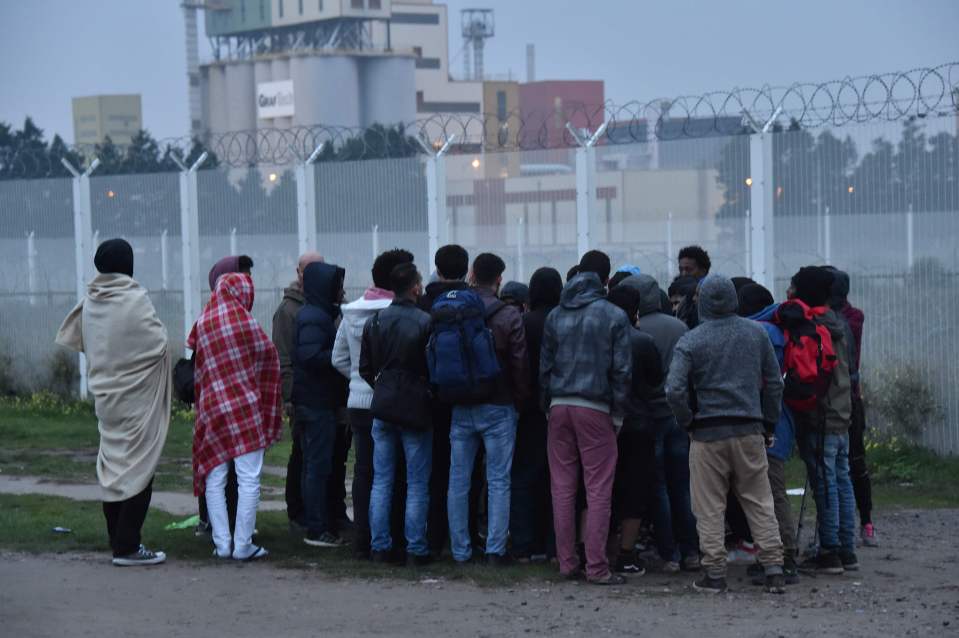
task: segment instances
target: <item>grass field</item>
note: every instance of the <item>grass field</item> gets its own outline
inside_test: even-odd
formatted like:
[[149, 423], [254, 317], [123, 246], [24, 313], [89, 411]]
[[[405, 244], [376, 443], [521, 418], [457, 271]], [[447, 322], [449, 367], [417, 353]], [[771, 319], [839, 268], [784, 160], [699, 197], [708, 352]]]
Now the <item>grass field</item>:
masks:
[[[98, 437], [96, 419], [89, 407], [81, 405], [64, 406], [43, 398], [0, 403], [0, 474], [32, 476], [63, 482], [94, 483]], [[39, 552], [107, 551], [100, 504], [39, 495], [0, 495], [0, 545], [1, 549]], [[959, 507], [959, 458], [944, 458], [893, 439], [870, 442], [868, 456], [874, 481], [874, 500], [880, 519], [882, 509]], [[320, 570], [335, 576], [468, 578], [476, 582], [497, 585], [523, 578], [553, 578], [555, 571], [545, 566], [508, 569], [503, 571], [441, 563], [425, 571], [394, 569], [352, 561], [347, 550], [316, 550], [303, 545], [300, 537], [290, 534], [284, 512], [261, 512], [258, 516], [259, 541], [271, 550], [274, 560], [286, 566]], [[191, 422], [187, 414], [178, 413], [172, 422], [155, 483], [155, 489], [186, 492], [191, 491]], [[176, 519], [163, 512], [152, 509], [144, 529], [144, 541], [180, 560], [204, 560], [212, 553], [208, 540], [193, 536], [192, 529], [167, 531], [163, 528]], [[289, 436], [267, 453], [266, 465], [285, 467], [290, 445]], [[787, 466], [787, 483], [791, 488], [804, 485], [805, 469], [795, 457]], [[269, 487], [283, 487], [283, 477], [263, 474], [263, 484]], [[56, 525], [72, 529], [71, 534], [56, 534], [51, 531]], [[810, 514], [815, 510], [810, 498], [806, 505]], [[794, 497], [794, 509], [798, 511], [799, 497]]]

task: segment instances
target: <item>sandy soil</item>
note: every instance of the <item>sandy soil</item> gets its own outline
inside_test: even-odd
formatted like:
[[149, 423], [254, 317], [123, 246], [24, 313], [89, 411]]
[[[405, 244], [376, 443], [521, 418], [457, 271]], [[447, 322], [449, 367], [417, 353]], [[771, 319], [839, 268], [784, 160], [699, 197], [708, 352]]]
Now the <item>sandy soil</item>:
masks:
[[742, 567], [731, 567], [729, 595], [717, 596], [699, 594], [690, 589], [690, 576], [649, 575], [633, 579], [624, 587], [609, 589], [573, 583], [527, 583], [510, 588], [490, 589], [459, 582], [410, 582], [331, 579], [316, 571], [285, 569], [270, 564], [238, 565], [189, 564], [174, 559], [161, 567], [120, 569], [109, 566], [106, 556], [50, 556], [0, 555], [0, 634], [11, 636], [192, 636], [409, 636], [638, 635], [714, 637], [763, 636], [852, 636], [959, 635], [959, 558], [953, 533], [959, 526], [959, 510], [888, 513], [880, 518], [883, 548], [860, 551], [862, 571], [840, 577], [806, 578], [783, 597], [763, 594], [749, 584]]

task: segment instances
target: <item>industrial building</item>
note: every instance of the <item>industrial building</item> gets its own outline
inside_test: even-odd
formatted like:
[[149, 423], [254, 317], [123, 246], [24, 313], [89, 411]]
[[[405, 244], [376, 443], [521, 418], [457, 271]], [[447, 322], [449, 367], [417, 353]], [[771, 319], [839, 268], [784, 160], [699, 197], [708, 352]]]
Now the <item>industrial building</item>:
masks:
[[103, 143], [107, 137], [116, 145], [128, 145], [132, 139], [143, 127], [141, 97], [138, 93], [124, 95], [100, 95], [72, 98], [72, 107], [74, 134], [74, 143], [79, 146], [90, 146]]

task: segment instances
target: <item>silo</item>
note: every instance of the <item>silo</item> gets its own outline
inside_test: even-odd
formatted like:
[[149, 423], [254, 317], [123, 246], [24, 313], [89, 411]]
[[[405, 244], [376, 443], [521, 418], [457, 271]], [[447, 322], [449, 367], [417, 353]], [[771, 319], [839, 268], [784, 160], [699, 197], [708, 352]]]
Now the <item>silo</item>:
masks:
[[212, 64], [207, 66], [208, 78], [208, 97], [209, 127], [210, 132], [214, 134], [221, 134], [230, 130], [229, 123], [228, 109], [227, 82], [224, 64]]
[[360, 84], [358, 60], [355, 56], [339, 55], [310, 55], [294, 57], [292, 66], [295, 100], [294, 124], [303, 126], [322, 125], [355, 128], [360, 126]]
[[[290, 72], [290, 59], [287, 57], [276, 57], [271, 62], [271, 81], [274, 82], [291, 79]], [[293, 124], [293, 118], [289, 117], [277, 117], [272, 120], [272, 127], [281, 129], [286, 128], [290, 128]], [[294, 97], [298, 90], [294, 82]]]
[[361, 68], [361, 125], [365, 128], [377, 123], [386, 126], [416, 121], [416, 111], [415, 60], [408, 56], [383, 56], [363, 58]]
[[233, 131], [250, 130], [256, 128], [256, 117], [254, 67], [253, 63], [249, 61], [238, 61], [226, 65], [226, 78], [228, 102], [227, 107], [227, 118], [229, 130]]

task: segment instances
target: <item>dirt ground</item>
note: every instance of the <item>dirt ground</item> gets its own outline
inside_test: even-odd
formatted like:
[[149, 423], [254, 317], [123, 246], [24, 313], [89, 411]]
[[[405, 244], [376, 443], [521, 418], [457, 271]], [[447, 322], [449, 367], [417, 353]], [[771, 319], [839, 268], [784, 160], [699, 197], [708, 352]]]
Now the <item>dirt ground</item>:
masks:
[[712, 637], [767, 636], [854, 636], [959, 635], [959, 558], [953, 532], [959, 528], [959, 509], [889, 513], [879, 518], [883, 548], [859, 551], [862, 571], [840, 577], [805, 578], [784, 596], [767, 595], [750, 585], [741, 566], [731, 567], [729, 595], [710, 596], [692, 591], [690, 576], [649, 575], [631, 579], [626, 586], [610, 589], [575, 583], [532, 582], [501, 589], [480, 588], [463, 582], [426, 581], [414, 582], [331, 579], [316, 571], [282, 568], [269, 564], [192, 564], [171, 560], [161, 567], [120, 569], [109, 566], [106, 556], [54, 556], [0, 555], [0, 634], [19, 637], [90, 636], [284, 637], [381, 635], [398, 636], [646, 635]]

